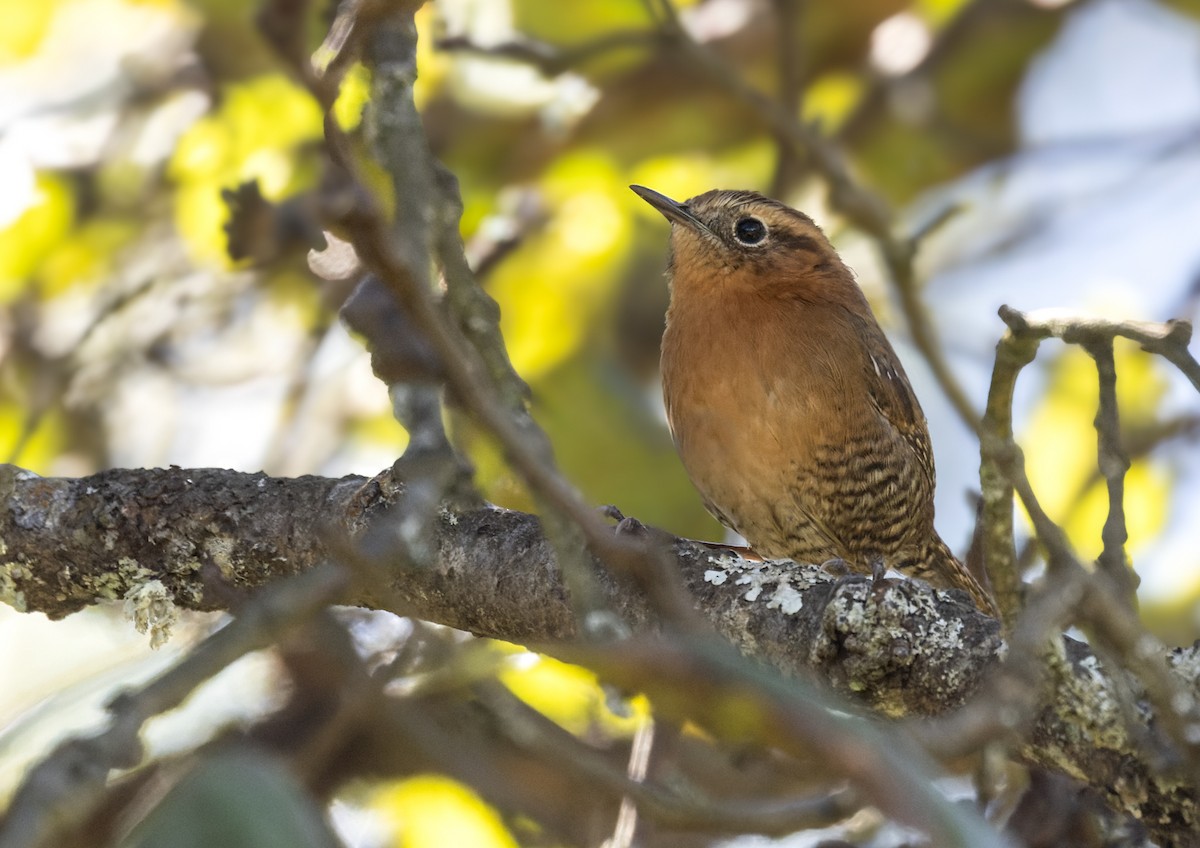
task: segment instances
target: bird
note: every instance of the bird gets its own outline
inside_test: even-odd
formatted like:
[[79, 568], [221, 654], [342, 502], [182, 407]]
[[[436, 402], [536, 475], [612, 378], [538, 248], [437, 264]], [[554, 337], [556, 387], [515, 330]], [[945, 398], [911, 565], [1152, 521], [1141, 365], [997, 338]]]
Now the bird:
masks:
[[849, 268], [811, 217], [752, 190], [711, 190], [680, 203], [643, 185], [630, 188], [672, 223], [667, 274], [671, 295], [661, 347], [661, 379], [668, 425], [684, 467], [710, 514], [743, 537], [758, 556], [815, 564], [842, 561], [851, 571], [880, 575], [890, 568], [938, 587], [963, 589], [982, 612], [997, 615], [994, 600], [939, 536], [934, 526], [935, 469], [927, 421], [900, 361]]

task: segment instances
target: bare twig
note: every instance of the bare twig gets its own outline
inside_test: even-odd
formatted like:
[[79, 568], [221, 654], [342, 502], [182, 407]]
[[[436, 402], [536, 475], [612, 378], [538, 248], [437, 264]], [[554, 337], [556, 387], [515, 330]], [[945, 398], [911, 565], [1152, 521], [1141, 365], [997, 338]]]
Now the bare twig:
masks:
[[1114, 359], [1113, 339], [1087, 341], [1083, 345], [1096, 364], [1099, 383], [1099, 401], [1095, 424], [1098, 436], [1098, 467], [1106, 480], [1109, 503], [1109, 509], [1102, 531], [1103, 550], [1098, 559], [1098, 566], [1107, 573], [1117, 586], [1122, 586], [1128, 603], [1136, 607], [1137, 575], [1130, 570], [1124, 546], [1128, 538], [1124, 509], [1124, 477], [1131, 463], [1121, 445], [1116, 386], [1117, 378]]
[[[646, 777], [654, 744], [656, 723], [648, 716], [635, 730], [626, 771], [626, 776], [629, 782], [635, 784], [644, 784]], [[637, 833], [638, 809], [632, 794], [623, 792], [612, 834], [605, 842], [604, 848], [632, 848]]]
[[[1100, 471], [1106, 479], [1109, 493], [1109, 512], [1103, 531], [1104, 550], [1099, 563], [1132, 602], [1137, 577], [1130, 573], [1123, 548], [1126, 537], [1123, 504], [1123, 477], [1130, 461], [1121, 449], [1112, 348], [1114, 338], [1123, 337], [1138, 342], [1144, 350], [1160, 355], [1177, 366], [1200, 390], [1200, 366], [1188, 350], [1192, 327], [1186, 321], [1165, 322], [1115, 321], [1066, 315], [1057, 311], [1023, 313], [1004, 305], [999, 312], [1009, 329], [999, 343], [981, 439], [981, 485], [983, 493], [986, 569], [1006, 620], [1011, 621], [1019, 604], [1020, 573], [1013, 540], [1011, 479], [1001, 468], [1009, 460], [999, 455], [1015, 447], [1011, 425], [1013, 392], [1019, 371], [1035, 357], [1041, 339], [1053, 337], [1083, 346], [1096, 362], [1100, 385], [1100, 407], [1096, 417]], [[1053, 524], [1042, 514], [1039, 536]]]
[[[1157, 712], [1159, 722], [1189, 764], [1193, 779], [1200, 778], [1200, 747], [1191, 728], [1200, 722], [1195, 704], [1170, 673], [1164, 661], [1149, 656], [1159, 643], [1145, 632], [1131, 607], [1117, 599], [1127, 596], [1125, 587], [1102, 570], [1091, 575], [1081, 602], [1081, 623], [1093, 638], [1110, 647], [1124, 667], [1136, 674], [1146, 687], [1146, 693]], [[1065, 341], [1087, 344], [1118, 335], [1135, 339], [1154, 352], [1169, 351], [1176, 361], [1193, 361], [1186, 349], [1191, 327], [1180, 321], [1165, 325], [1072, 318], [1056, 313], [1027, 315], [1003, 306], [1000, 313], [1010, 329], [1002, 341], [992, 385], [1010, 393], [1021, 365], [1031, 360], [1040, 339], [1055, 335]], [[1061, 529], [1044, 512], [1030, 486], [1019, 449], [1011, 439], [1011, 418], [983, 432], [982, 455], [1006, 478], [1021, 499], [1048, 556], [1048, 579], [1059, 581], [1086, 572]], [[1000, 432], [1007, 427], [1007, 439]]]
[[[1121, 439], [1125, 454], [1132, 461], [1142, 459], [1161, 446], [1175, 440], [1194, 441], [1200, 432], [1200, 414], [1185, 414], [1157, 422], [1148, 422], [1124, 432]], [[1081, 481], [1068, 501], [1069, 505], [1060, 523], [1069, 527], [1085, 503], [1084, 496], [1097, 484], [1105, 480], [1098, 467]], [[1032, 548], [1035, 544], [1032, 540], [1027, 542], [1018, 556], [1018, 565], [1023, 572], [1036, 556]]]
[[[1103, 571], [1088, 574], [1077, 620], [1091, 638], [1111, 648], [1123, 666], [1138, 677], [1145, 686], [1147, 698], [1155, 708], [1158, 722], [1188, 765], [1192, 786], [1200, 785], [1200, 706], [1173, 675], [1162, 656], [1162, 645], [1146, 631], [1129, 605], [1121, 600], [1123, 593]], [[1048, 580], [1059, 582], [1066, 580], [1072, 585], [1087, 571], [1076, 556], [1062, 530], [1043, 511], [1029, 483], [1020, 449], [1012, 442], [992, 448], [1002, 471], [1009, 479], [1031, 518], [1037, 535], [1048, 554]]]
[[1000, 316], [1015, 333], [1038, 338], [1058, 337], [1065, 342], [1083, 344], [1093, 340], [1120, 337], [1136, 342], [1146, 351], [1161, 356], [1174, 365], [1185, 375], [1196, 389], [1200, 392], [1200, 363], [1192, 355], [1188, 347], [1192, 336], [1192, 324], [1183, 320], [1171, 320], [1166, 322], [1120, 321], [1070, 315], [1057, 310], [1042, 310], [1024, 313], [1004, 305], [1000, 310]]
[[[501, 198], [501, 211], [495, 216], [485, 220], [475, 235], [465, 247], [464, 253], [474, 277], [478, 280], [484, 279], [532, 233], [538, 230], [546, 223], [547, 213], [537, 192], [531, 189], [522, 189]], [[454, 306], [455, 311], [461, 316], [468, 315], [469, 311]], [[468, 317], [463, 332], [468, 335], [470, 321]], [[485, 293], [481, 286], [475, 286], [476, 290]], [[458, 236], [457, 221], [453, 235]], [[490, 307], [489, 313], [494, 313], [495, 309]], [[444, 229], [449, 230], [448, 225], [444, 224]]]
[[[988, 407], [981, 436], [981, 479], [984, 485], [986, 534], [989, 540], [988, 565], [993, 580], [1007, 588], [1019, 585], [1012, 535], [1012, 492], [1020, 496], [1048, 558], [1047, 580], [1054, 588], [1071, 587], [1067, 597], [1079, 603], [1076, 619], [1102, 653], [1113, 655], [1110, 664], [1125, 667], [1144, 685], [1146, 698], [1154, 707], [1157, 723], [1171, 743], [1170, 749], [1143, 733], [1143, 725], [1132, 701], [1137, 695], [1114, 678], [1106, 693], [1123, 717], [1126, 732], [1161, 763], [1169, 750], [1177, 752], [1193, 792], [1200, 783], [1200, 747], [1196, 741], [1200, 718], [1194, 698], [1184, 690], [1161, 657], [1152, 656], [1159, 644], [1143, 628], [1129, 600], [1133, 591], [1125, 576], [1123, 507], [1119, 500], [1111, 504], [1104, 537], [1109, 564], [1090, 574], [1080, 563], [1062, 530], [1046, 515], [1029, 485], [1020, 451], [1012, 438], [1011, 411], [1012, 393], [1019, 370], [1034, 358], [1041, 339], [1052, 336], [1083, 345], [1096, 361], [1102, 389], [1097, 424], [1101, 470], [1109, 483], [1110, 497], [1122, 497], [1124, 470], [1128, 462], [1119, 449], [1112, 342], [1117, 335], [1133, 339], [1188, 368], [1194, 361], [1186, 349], [1191, 327], [1179, 322], [1156, 324], [1085, 319], [1044, 312], [1027, 315], [1005, 306], [999, 311], [1009, 328], [999, 344]], [[1000, 597], [1009, 621], [1019, 600], [1007, 592]]]

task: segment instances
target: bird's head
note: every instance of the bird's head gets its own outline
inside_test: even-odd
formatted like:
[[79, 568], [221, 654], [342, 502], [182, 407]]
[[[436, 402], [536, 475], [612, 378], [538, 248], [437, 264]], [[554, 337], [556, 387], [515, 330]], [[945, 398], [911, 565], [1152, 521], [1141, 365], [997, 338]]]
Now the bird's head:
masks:
[[713, 288], [752, 292], [811, 301], [840, 300], [846, 296], [845, 283], [857, 290], [851, 275], [819, 227], [807, 215], [753, 191], [713, 190], [681, 202], [636, 184], [630, 188], [672, 222], [670, 273], [676, 293], [683, 289], [701, 291]]

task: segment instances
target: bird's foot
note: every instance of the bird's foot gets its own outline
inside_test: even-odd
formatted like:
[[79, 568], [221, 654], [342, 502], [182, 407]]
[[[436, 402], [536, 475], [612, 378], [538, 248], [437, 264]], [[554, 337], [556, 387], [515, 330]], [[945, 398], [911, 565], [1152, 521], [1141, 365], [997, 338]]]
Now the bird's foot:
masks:
[[611, 504], [599, 507], [601, 515], [616, 522], [613, 532], [618, 535], [629, 535], [644, 536], [649, 534], [649, 528], [642, 522], [635, 518], [627, 516], [616, 506]]
[[861, 583], [864, 577], [862, 573], [854, 569], [849, 562], [840, 557], [834, 557], [823, 562], [820, 568], [835, 579], [833, 583], [833, 590], [835, 594], [841, 591], [843, 587], [853, 583]]
[[871, 592], [877, 602], [880, 597], [887, 588], [889, 583], [889, 578], [887, 578], [888, 569], [881, 556], [875, 556], [870, 559], [869, 563], [871, 570]]
[[864, 575], [860, 570], [856, 570], [845, 560], [839, 557], [835, 557], [822, 563], [822, 569], [836, 578], [835, 583], [835, 591], [839, 590], [843, 585], [862, 581], [864, 577], [868, 580], [871, 594], [877, 599], [887, 588], [893, 579], [887, 576], [888, 570], [881, 557], [872, 557], [867, 563], [870, 569], [869, 575]]

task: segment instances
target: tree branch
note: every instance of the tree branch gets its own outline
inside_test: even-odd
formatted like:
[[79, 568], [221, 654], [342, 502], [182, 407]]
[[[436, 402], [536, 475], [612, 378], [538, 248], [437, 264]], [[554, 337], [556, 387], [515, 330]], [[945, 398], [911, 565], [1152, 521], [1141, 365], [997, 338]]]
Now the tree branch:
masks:
[[[313, 567], [365, 529], [399, 499], [404, 485], [390, 476], [280, 479], [215, 469], [116, 470], [80, 479], [42, 478], [8, 465], [0, 469], [1, 599], [19, 608], [61, 617], [90, 604], [125, 597], [157, 579], [178, 608], [215, 609], [238, 603], [240, 591]], [[887, 715], [931, 715], [959, 708], [994, 674], [1005, 651], [996, 622], [974, 610], [961, 594], [933, 590], [916, 580], [879, 581], [857, 576], [836, 580], [813, 566], [747, 562], [678, 540], [670, 557], [695, 606], [714, 627], [741, 650], [793, 675], [816, 673], [834, 688]], [[347, 600], [549, 650], [576, 635], [576, 625], [553, 555], [534, 516], [489, 506], [461, 512], [441, 510], [436, 527], [436, 554], [428, 567], [381, 559], [385, 578], [351, 587]], [[1100, 666], [1088, 647], [1064, 638], [1032, 714], [1037, 716], [1022, 756], [1089, 782], [1118, 807], [1160, 828], [1200, 826], [1196, 791], [1182, 776], [1158, 772], [1114, 711], [1115, 671]], [[653, 615], [642, 593], [596, 569], [609, 606], [639, 630], [654, 624]], [[1175, 688], [1200, 699], [1200, 652], [1190, 647], [1154, 659], [1170, 667]], [[1136, 677], [1119, 680], [1138, 695], [1143, 734], [1160, 733]], [[316, 526], [313, 515], [326, 515], [325, 527]]]

